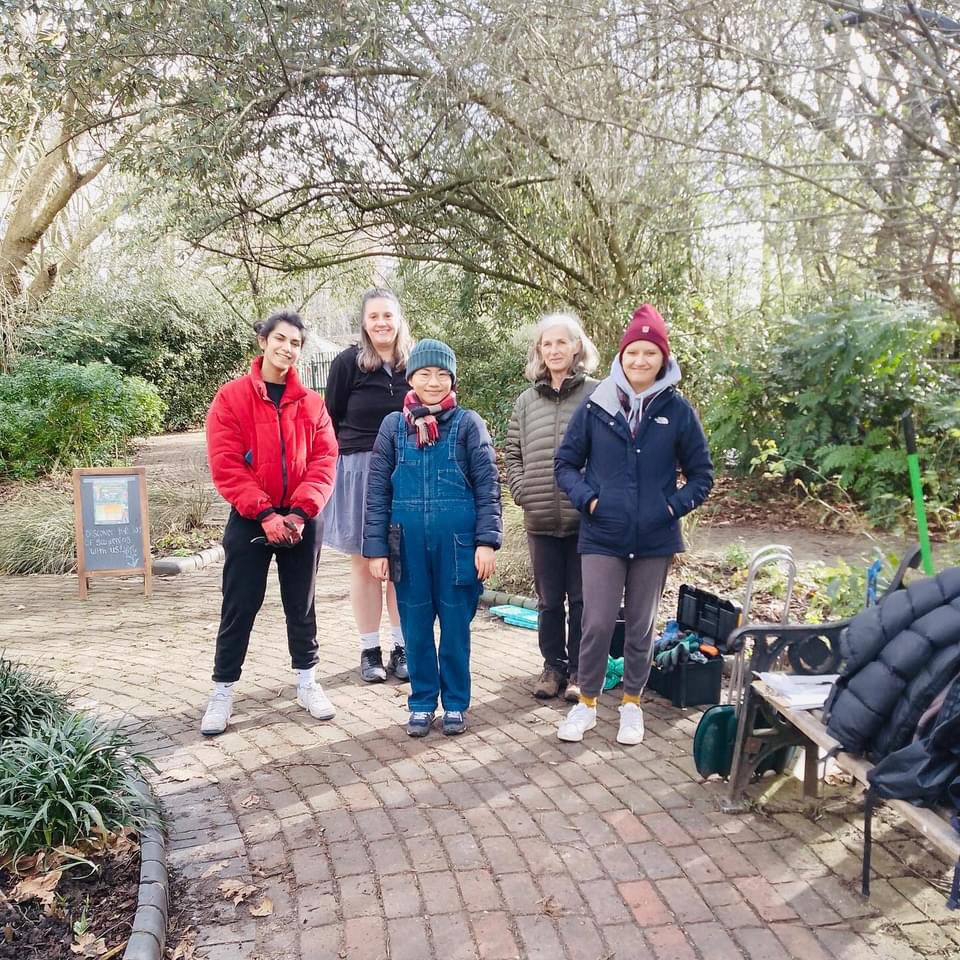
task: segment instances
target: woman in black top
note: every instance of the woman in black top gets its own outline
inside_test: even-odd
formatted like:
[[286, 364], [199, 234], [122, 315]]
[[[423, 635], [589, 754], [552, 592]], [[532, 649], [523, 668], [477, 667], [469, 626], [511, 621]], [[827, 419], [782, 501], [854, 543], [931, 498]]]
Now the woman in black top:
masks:
[[403, 681], [408, 677], [404, 646], [393, 584], [386, 584], [387, 609], [392, 629], [392, 650], [385, 670], [378, 633], [383, 609], [383, 584], [370, 574], [368, 562], [361, 556], [365, 493], [371, 453], [382, 421], [388, 413], [401, 410], [408, 387], [405, 377], [405, 363], [413, 344], [405, 318], [395, 294], [383, 288], [372, 288], [364, 293], [360, 305], [360, 342], [342, 351], [331, 364], [324, 397], [336, 434], [339, 447], [334, 493], [324, 512], [324, 544], [351, 556], [351, 602], [361, 644], [361, 677], [368, 682], [384, 682], [388, 670]]

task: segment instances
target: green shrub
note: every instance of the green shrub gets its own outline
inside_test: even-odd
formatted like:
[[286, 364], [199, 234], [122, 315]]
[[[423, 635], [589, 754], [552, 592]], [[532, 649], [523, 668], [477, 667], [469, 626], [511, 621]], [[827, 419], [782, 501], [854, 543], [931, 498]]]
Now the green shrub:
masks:
[[131, 438], [156, 432], [160, 429], [164, 406], [155, 389], [139, 378], [123, 376], [115, 367], [100, 363], [87, 366], [64, 365], [49, 359], [23, 358], [12, 372], [0, 375], [0, 473], [18, 477], [34, 477], [61, 468], [110, 464], [125, 452]]
[[105, 282], [95, 278], [81, 278], [58, 291], [44, 307], [43, 319], [25, 332], [21, 347], [24, 352], [56, 359], [64, 363], [90, 364], [100, 362], [112, 364], [128, 375], [137, 376], [156, 386], [166, 405], [164, 425], [167, 429], [185, 429], [201, 422], [217, 388], [244, 368], [253, 347], [252, 328], [221, 304], [199, 294], [197, 278], [179, 278], [162, 272], [139, 277], [135, 285], [119, 278]]
[[157, 819], [152, 801], [137, 789], [136, 777], [141, 767], [154, 767], [147, 757], [133, 752], [126, 736], [87, 715], [70, 711], [37, 719], [24, 734], [5, 739], [0, 754], [0, 855], [15, 858], [40, 850], [72, 844], [97, 834], [101, 835], [131, 826], [137, 828]]
[[66, 710], [66, 699], [49, 683], [0, 655], [0, 743], [6, 743], [9, 738], [25, 735], [38, 722], [55, 718]]
[[873, 523], [890, 524], [909, 509], [910, 488], [899, 418], [906, 409], [914, 409], [930, 511], [946, 519], [960, 504], [960, 386], [930, 362], [931, 348], [940, 335], [941, 324], [921, 306], [864, 301], [841, 304], [784, 322], [770, 340], [722, 368], [725, 387], [715, 397], [706, 416], [708, 433], [720, 462], [734, 459], [739, 470], [749, 470], [759, 452], [765, 467], [778, 460], [781, 475], [831, 483], [863, 505]]

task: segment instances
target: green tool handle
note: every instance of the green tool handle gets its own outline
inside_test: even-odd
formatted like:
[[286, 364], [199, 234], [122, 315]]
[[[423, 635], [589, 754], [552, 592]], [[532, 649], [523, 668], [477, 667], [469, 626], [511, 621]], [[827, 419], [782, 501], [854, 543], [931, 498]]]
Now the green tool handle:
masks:
[[923, 492], [912, 412], [908, 411], [901, 416], [903, 426], [907, 453], [907, 460], [918, 530], [922, 562], [924, 572], [931, 577], [935, 573], [934, 569], [923, 496]]

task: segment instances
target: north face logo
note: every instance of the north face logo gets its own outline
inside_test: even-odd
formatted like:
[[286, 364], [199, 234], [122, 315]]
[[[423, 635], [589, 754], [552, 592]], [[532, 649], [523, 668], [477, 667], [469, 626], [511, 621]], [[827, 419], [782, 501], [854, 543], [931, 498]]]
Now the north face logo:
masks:
[[640, 332], [647, 333], [651, 330], [650, 329], [649, 325], [643, 325]]

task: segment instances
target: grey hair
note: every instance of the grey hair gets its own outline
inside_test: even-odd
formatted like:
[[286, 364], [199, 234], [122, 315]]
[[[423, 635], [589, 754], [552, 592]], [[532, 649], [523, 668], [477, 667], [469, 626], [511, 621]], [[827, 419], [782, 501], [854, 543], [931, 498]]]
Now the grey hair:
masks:
[[397, 295], [389, 289], [380, 287], [372, 287], [364, 292], [361, 299], [359, 314], [359, 324], [360, 332], [357, 362], [359, 368], [366, 372], [372, 372], [379, 369], [383, 364], [383, 360], [375, 348], [364, 326], [364, 319], [367, 304], [374, 299], [386, 299], [394, 305], [398, 326], [394, 347], [393, 368], [401, 371], [405, 366], [414, 342]]
[[541, 355], [540, 346], [543, 334], [547, 329], [557, 326], [563, 327], [572, 340], [579, 342], [579, 347], [574, 356], [570, 372], [572, 374], [583, 372], [588, 374], [596, 370], [599, 363], [598, 351], [583, 329], [578, 317], [574, 313], [556, 312], [543, 315], [535, 328], [534, 336], [529, 349], [528, 360], [524, 372], [526, 379], [535, 383], [548, 377], [549, 373]]

